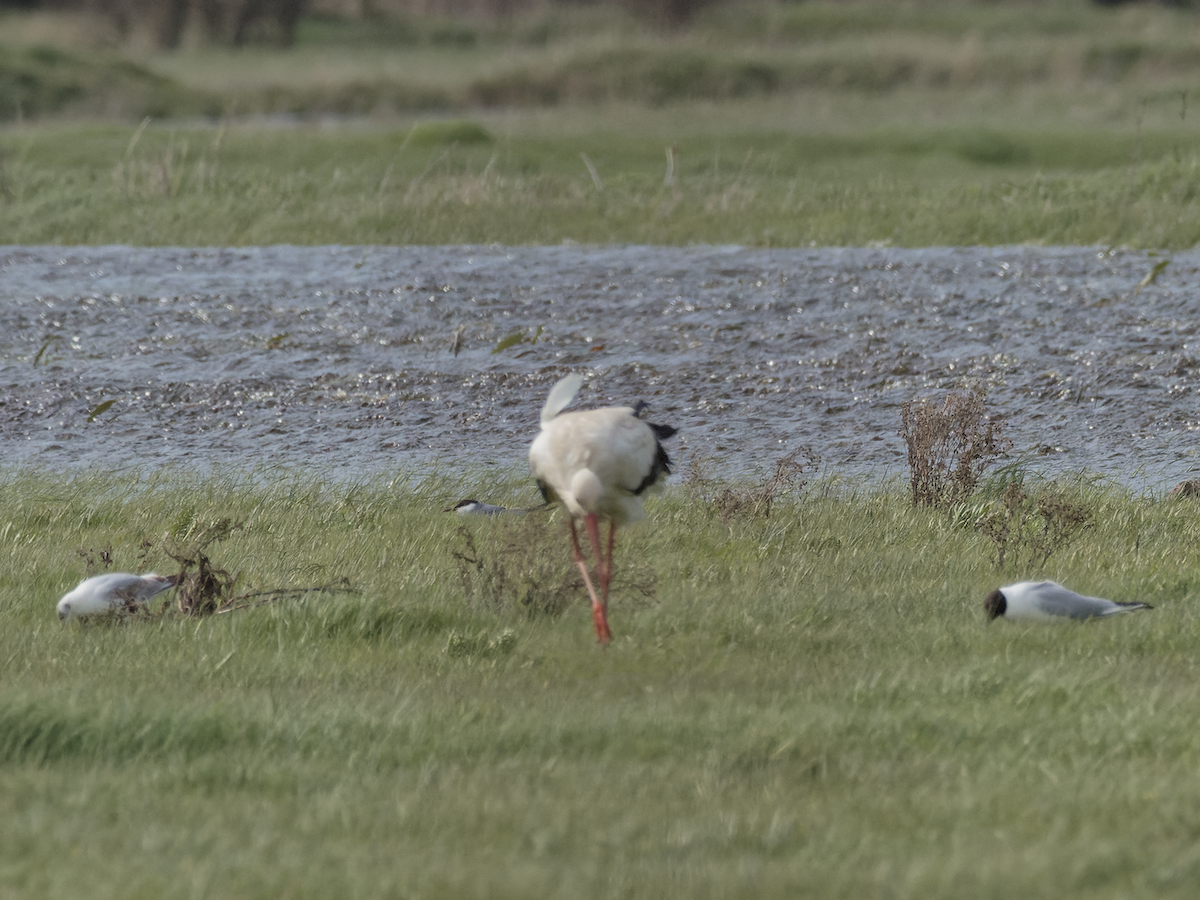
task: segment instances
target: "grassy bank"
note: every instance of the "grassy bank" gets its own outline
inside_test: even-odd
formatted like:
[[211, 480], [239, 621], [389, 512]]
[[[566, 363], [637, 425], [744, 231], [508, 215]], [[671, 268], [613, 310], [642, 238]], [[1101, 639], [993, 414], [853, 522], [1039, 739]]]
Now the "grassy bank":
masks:
[[681, 31], [664, 33], [614, 9], [573, 8], [511, 19], [449, 21], [435, 18], [305, 19], [292, 49], [225, 50], [193, 43], [172, 54], [155, 53], [74, 21], [13, 11], [0, 16], [0, 185], [0, 243], [235, 245], [281, 243], [402, 244], [612, 242], [778, 246], [888, 243], [906, 246], [1026, 243], [1190, 247], [1200, 239], [1195, 98], [1200, 82], [1200, 14], [1152, 3], [1103, 9], [1085, 0], [1000, 4], [931, 0], [915, 3], [801, 3], [711, 7]]
[[[1195, 809], [1200, 798], [1194, 557], [1200, 533], [1192, 507], [1079, 485], [1072, 494], [1095, 511], [1095, 526], [1053, 557], [1045, 574], [1089, 592], [1153, 602], [1157, 609], [1112, 621], [1059, 627], [985, 625], [980, 604], [986, 588], [1030, 573], [996, 573], [989, 543], [970, 527], [983, 506], [952, 515], [911, 510], [903, 491], [818, 485], [777, 505], [770, 519], [722, 521], [678, 487], [659, 498], [617, 554], [623, 573], [611, 615], [616, 640], [606, 654], [597, 650], [581, 589], [563, 615], [530, 614], [517, 598], [453, 556], [469, 555], [462, 520], [436, 510], [480, 484], [404, 479], [351, 486], [273, 473], [251, 480], [148, 477], [136, 491], [117, 479], [8, 475], [0, 485], [0, 783], [0, 889], [21, 896], [330, 896], [743, 896], [1046, 897], [1191, 896], [1196, 878]], [[182, 540], [221, 516], [244, 525], [234, 538], [209, 548], [215, 562], [241, 574], [241, 589], [305, 586], [345, 576], [361, 594], [315, 595], [201, 620], [178, 617], [115, 626], [61, 627], [52, 614], [56, 598], [86, 572], [77, 548], [110, 549], [117, 568], [169, 568], [163, 534]], [[569, 568], [562, 522], [539, 516], [466, 523], [476, 556], [517, 575]], [[529, 504], [535, 493], [519, 477], [488, 499]]]
[[710, 133], [654, 127], [643, 131], [547, 131], [533, 122], [520, 130], [488, 121], [424, 123], [415, 129], [224, 126], [66, 126], [17, 129], [0, 135], [0, 243], [166, 245], [556, 243], [736, 244], [766, 246], [891, 244], [905, 246], [1025, 243], [1189, 247], [1200, 239], [1200, 201], [1195, 190], [1198, 154], [1180, 131], [1101, 132], [1079, 129], [997, 131], [982, 124], [926, 128], [896, 127], [851, 134], [800, 135], [769, 131]]

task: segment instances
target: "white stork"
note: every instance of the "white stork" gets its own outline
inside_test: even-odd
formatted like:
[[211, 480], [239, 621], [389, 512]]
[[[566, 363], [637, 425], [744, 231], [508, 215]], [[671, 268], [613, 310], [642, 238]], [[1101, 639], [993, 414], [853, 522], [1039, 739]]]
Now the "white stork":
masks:
[[[562, 413], [574, 398], [583, 380], [577, 375], [568, 375], [555, 384], [541, 412], [541, 431], [529, 450], [530, 468], [547, 503], [559, 501], [567, 508], [574, 560], [584, 578], [592, 604], [593, 618], [598, 640], [604, 646], [612, 638], [606, 615], [616, 528], [643, 518], [642, 494], [670, 471], [670, 460], [660, 442], [676, 433], [676, 428], [644, 422], [639, 416], [642, 407], [617, 407]], [[575, 522], [582, 519], [590, 541], [594, 568], [599, 587], [598, 594], [582, 554]], [[608, 519], [610, 526], [606, 552], [602, 550], [599, 519]]]
[[179, 580], [179, 575], [161, 576], [156, 574], [138, 575], [122, 573], [108, 573], [86, 579], [64, 596], [57, 605], [57, 613], [60, 620], [66, 621], [79, 617], [108, 613], [118, 610], [132, 610], [139, 605], [145, 604], [156, 595], [175, 586]]

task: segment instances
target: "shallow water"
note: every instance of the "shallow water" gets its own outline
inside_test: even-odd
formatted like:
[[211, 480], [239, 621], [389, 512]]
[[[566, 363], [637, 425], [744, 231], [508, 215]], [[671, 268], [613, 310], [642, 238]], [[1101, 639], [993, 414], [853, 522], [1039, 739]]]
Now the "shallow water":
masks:
[[[1200, 252], [1176, 253], [1152, 285], [1138, 286], [1161, 258], [1146, 253], [1077, 248], [765, 249], [622, 247], [287, 247], [216, 249], [0, 247], [0, 433], [6, 464], [59, 470], [145, 468], [168, 464], [204, 470], [280, 464], [351, 478], [409, 468], [522, 467], [548, 387], [569, 370], [588, 377], [579, 405], [651, 403], [651, 419], [680, 427], [668, 448], [679, 461], [712, 456], [729, 472], [761, 471], [790, 448], [811, 447], [826, 471], [875, 477], [907, 473], [899, 404], [976, 381], [987, 383], [990, 409], [1009, 418], [1009, 435], [1034, 468], [1051, 473], [1088, 470], [1137, 486], [1168, 486], [1197, 472]], [[494, 352], [506, 335], [533, 336], [540, 337]], [[89, 421], [92, 410], [108, 399], [116, 402]]]

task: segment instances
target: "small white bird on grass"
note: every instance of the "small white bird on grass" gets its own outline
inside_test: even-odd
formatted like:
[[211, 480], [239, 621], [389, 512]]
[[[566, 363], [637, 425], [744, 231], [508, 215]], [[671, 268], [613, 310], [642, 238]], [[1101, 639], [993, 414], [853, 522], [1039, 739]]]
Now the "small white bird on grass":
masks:
[[[642, 494], [670, 471], [670, 460], [660, 442], [676, 433], [676, 428], [645, 422], [638, 416], [643, 407], [616, 407], [561, 413], [573, 400], [583, 381], [578, 375], [568, 375], [553, 387], [541, 412], [541, 431], [529, 450], [530, 468], [547, 503], [559, 501], [567, 508], [574, 561], [582, 574], [591, 600], [596, 636], [603, 646], [612, 638], [606, 617], [616, 528], [643, 518]], [[600, 591], [596, 590], [580, 545], [575, 520], [582, 520], [591, 545], [593, 564]], [[610, 525], [606, 552], [601, 545], [599, 519], [607, 519]]]
[[1108, 616], [1140, 609], [1153, 609], [1149, 604], [1142, 602], [1119, 602], [1077, 594], [1052, 581], [1020, 582], [991, 591], [985, 599], [984, 606], [991, 620], [1001, 617], [1008, 619], [1047, 619], [1060, 618], [1083, 619]]
[[179, 579], [179, 575], [161, 576], [156, 574], [138, 575], [122, 573], [108, 573], [86, 579], [61, 599], [57, 606], [59, 620], [67, 621], [75, 618], [109, 613], [119, 610], [131, 611], [149, 602], [154, 596], [175, 586]]

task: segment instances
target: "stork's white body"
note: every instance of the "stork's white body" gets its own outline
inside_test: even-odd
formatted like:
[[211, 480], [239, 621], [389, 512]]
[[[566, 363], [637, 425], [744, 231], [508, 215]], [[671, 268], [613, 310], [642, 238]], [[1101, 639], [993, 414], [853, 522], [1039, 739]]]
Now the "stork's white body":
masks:
[[985, 607], [992, 618], [1021, 619], [1084, 619], [1108, 616], [1140, 609], [1151, 609], [1151, 605], [1140, 602], [1117, 602], [1101, 598], [1082, 595], [1068, 589], [1052, 581], [1022, 582], [1002, 587], [990, 593], [985, 600]]
[[[561, 412], [572, 401], [581, 384], [580, 376], [570, 375], [558, 382], [551, 392], [541, 413], [541, 431], [529, 450], [530, 467], [547, 502], [559, 501], [568, 509], [575, 561], [584, 577], [592, 602], [597, 635], [602, 644], [610, 640], [606, 611], [616, 527], [643, 519], [642, 494], [669, 471], [670, 461], [658, 440], [674, 434], [674, 428], [652, 425], [639, 418], [633, 407], [613, 407], [566, 413]], [[598, 597], [582, 555], [574, 522], [582, 520], [588, 533], [601, 592]], [[601, 548], [598, 520], [608, 519], [610, 526], [607, 554]]]
[[156, 595], [175, 586], [178, 576], [138, 575], [122, 573], [109, 573], [86, 579], [61, 599], [57, 606], [58, 617], [64, 621], [79, 617], [110, 613], [114, 611], [148, 603]]
[[542, 431], [530, 449], [531, 470], [538, 481], [549, 489], [575, 519], [583, 519], [592, 512], [621, 526], [644, 518], [641, 494], [649, 485], [643, 484], [653, 469], [659, 446], [655, 433], [648, 424], [634, 417], [631, 407], [612, 407], [561, 414], [542, 426]]

